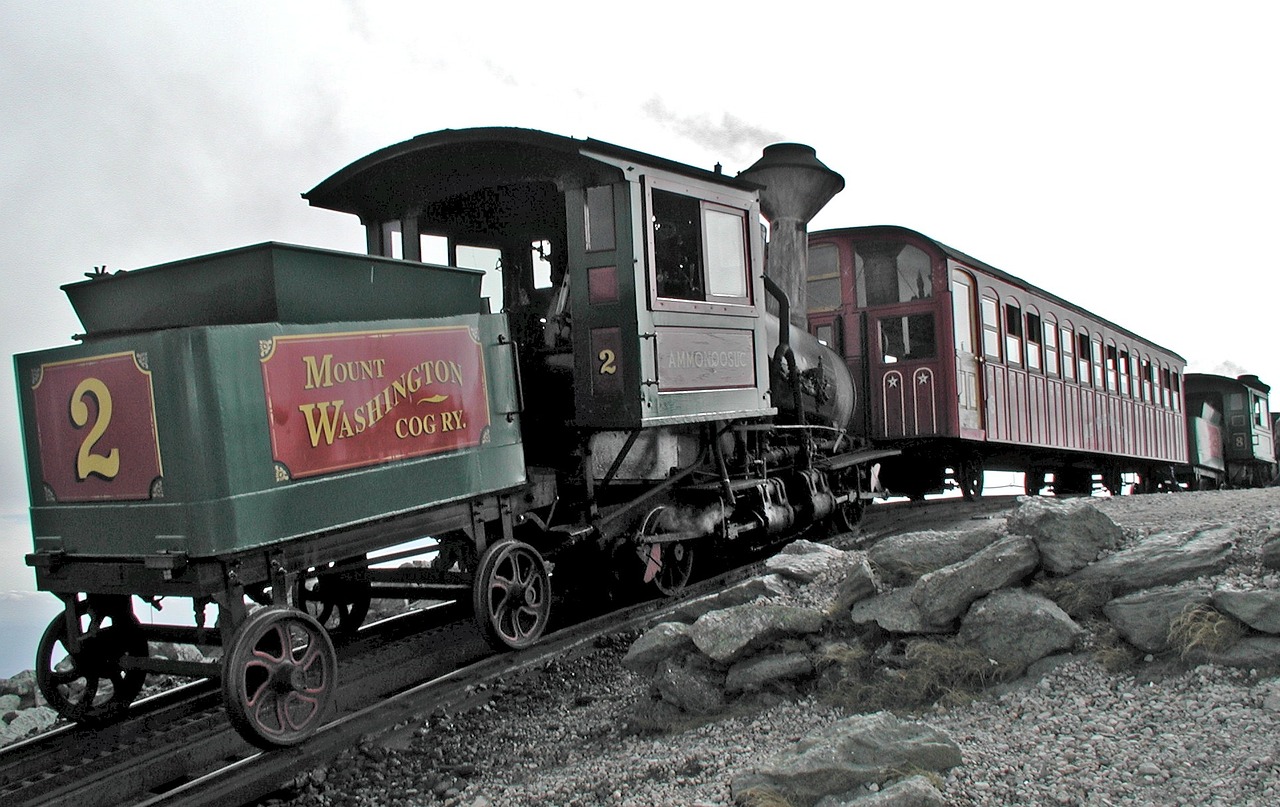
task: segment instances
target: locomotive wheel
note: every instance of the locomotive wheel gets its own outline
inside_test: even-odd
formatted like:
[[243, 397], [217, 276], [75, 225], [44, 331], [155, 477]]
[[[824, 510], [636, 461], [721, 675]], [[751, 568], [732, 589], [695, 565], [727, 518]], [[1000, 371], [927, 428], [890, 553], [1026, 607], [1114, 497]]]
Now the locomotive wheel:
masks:
[[839, 531], [844, 532], [854, 531], [860, 523], [866, 510], [865, 500], [852, 498], [848, 501], [837, 505], [832, 515], [834, 524]]
[[48, 704], [63, 717], [72, 721], [94, 725], [106, 723], [119, 717], [140, 692], [146, 676], [145, 671], [123, 669], [120, 662], [126, 656], [144, 658], [148, 655], [148, 645], [133, 614], [127, 611], [102, 613], [83, 602], [76, 602], [75, 607], [83, 632], [79, 650], [74, 652], [70, 650], [65, 611], [49, 624], [38, 645], [35, 670], [38, 689]]
[[652, 582], [659, 592], [667, 596], [675, 596], [681, 593], [691, 578], [695, 554], [691, 541], [644, 542], [645, 537], [662, 535], [668, 531], [664, 518], [667, 508], [659, 505], [646, 514], [638, 534], [641, 542], [641, 556], [646, 564], [644, 579], [645, 583]]
[[977, 458], [966, 458], [961, 462], [958, 475], [958, 480], [963, 498], [968, 501], [972, 501], [981, 497], [984, 489], [984, 470], [982, 461]]
[[339, 573], [311, 572], [299, 579], [295, 585], [294, 594], [294, 604], [315, 618], [331, 635], [348, 636], [356, 632], [367, 615], [371, 600], [371, 586], [368, 580], [363, 578], [361, 570], [353, 573], [343, 572]]
[[250, 743], [265, 749], [300, 744], [319, 727], [335, 698], [337, 687], [337, 657], [328, 634], [313, 616], [293, 608], [274, 606], [254, 611], [236, 631], [224, 655], [222, 674], [222, 694], [232, 726]]
[[851, 498], [847, 501], [837, 505], [832, 514], [832, 522], [837, 530], [843, 532], [850, 532], [856, 530], [866, 511], [866, 501], [858, 497], [862, 488], [861, 481], [855, 471], [846, 478], [844, 485]]
[[521, 649], [535, 644], [541, 637], [549, 621], [551, 602], [550, 574], [541, 556], [531, 545], [515, 540], [504, 540], [491, 545], [481, 558], [472, 589], [475, 619], [486, 639], [496, 650]]

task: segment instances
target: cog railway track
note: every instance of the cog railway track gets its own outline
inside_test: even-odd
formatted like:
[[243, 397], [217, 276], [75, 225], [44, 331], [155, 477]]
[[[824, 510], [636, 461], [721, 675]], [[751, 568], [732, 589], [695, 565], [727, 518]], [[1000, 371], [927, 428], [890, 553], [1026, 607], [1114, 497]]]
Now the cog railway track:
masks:
[[[123, 721], [99, 728], [64, 726], [0, 751], [0, 801], [9, 806], [74, 804], [78, 807], [197, 807], [248, 804], [289, 784], [299, 775], [319, 767], [362, 738], [391, 731], [439, 707], [465, 708], [479, 685], [539, 667], [548, 660], [587, 647], [598, 637], [643, 627], [681, 601], [705, 595], [759, 572], [759, 561], [691, 584], [681, 598], [642, 602], [560, 627], [532, 648], [496, 654], [486, 644], [462, 606], [452, 603], [387, 619], [364, 627], [356, 637], [339, 647], [339, 692], [334, 716], [303, 745], [263, 752], [246, 743], [228, 724], [215, 684], [203, 680], [136, 702]], [[865, 547], [886, 536], [913, 530], [954, 528], [972, 520], [991, 518], [1010, 507], [1014, 499], [993, 497], [976, 501], [950, 500], [882, 505], [870, 509], [860, 531], [838, 543]]]

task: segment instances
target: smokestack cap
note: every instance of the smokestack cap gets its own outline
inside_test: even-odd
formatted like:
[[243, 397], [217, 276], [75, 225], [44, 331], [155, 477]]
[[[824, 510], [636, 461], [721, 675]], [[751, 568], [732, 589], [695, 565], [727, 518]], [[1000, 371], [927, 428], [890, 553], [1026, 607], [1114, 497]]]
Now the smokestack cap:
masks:
[[823, 164], [817, 157], [814, 147], [797, 143], [777, 143], [765, 147], [762, 157], [753, 165], [741, 173], [740, 177], [764, 186], [761, 195], [762, 212], [771, 222], [780, 219], [795, 219], [807, 223], [833, 196], [845, 187], [844, 177]]

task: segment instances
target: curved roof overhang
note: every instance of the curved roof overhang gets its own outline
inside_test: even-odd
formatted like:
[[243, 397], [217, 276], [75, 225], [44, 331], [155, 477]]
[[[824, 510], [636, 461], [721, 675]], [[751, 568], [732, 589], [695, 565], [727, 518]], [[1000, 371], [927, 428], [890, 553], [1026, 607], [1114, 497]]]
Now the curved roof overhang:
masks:
[[745, 189], [758, 188], [753, 183], [696, 168], [593, 139], [582, 140], [529, 129], [502, 126], [430, 132], [371, 153], [333, 174], [303, 196], [313, 206], [355, 214], [365, 222], [393, 219], [429, 204], [483, 188], [553, 181], [560, 190], [616, 182], [623, 177], [622, 163], [633, 163]]

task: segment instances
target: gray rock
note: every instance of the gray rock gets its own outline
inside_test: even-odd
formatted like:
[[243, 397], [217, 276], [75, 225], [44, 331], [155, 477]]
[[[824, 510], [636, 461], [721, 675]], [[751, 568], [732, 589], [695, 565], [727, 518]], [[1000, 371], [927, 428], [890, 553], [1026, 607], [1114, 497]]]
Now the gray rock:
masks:
[[792, 558], [801, 557], [813, 562], [809, 568], [814, 574], [803, 583], [795, 583], [797, 587], [785, 601], [787, 604], [815, 608], [833, 617], [847, 611], [854, 603], [876, 594], [878, 586], [877, 578], [863, 551], [849, 551], [831, 555], [788, 556]]
[[28, 708], [36, 706], [38, 701], [38, 691], [33, 670], [25, 670], [7, 679], [0, 679], [0, 695], [7, 694], [13, 694], [19, 697], [23, 708]]
[[53, 725], [57, 718], [56, 712], [45, 705], [21, 710], [14, 719], [4, 726], [0, 727], [0, 745], [4, 745], [48, 728]]
[[767, 788], [776, 791], [799, 807], [807, 807], [827, 795], [842, 794], [869, 783], [883, 783], [897, 778], [905, 770], [942, 771], [962, 764], [960, 748], [943, 733], [923, 723], [903, 722], [886, 711], [874, 714], [853, 716], [816, 730], [799, 741], [794, 747], [762, 765], [753, 773], [739, 775], [732, 780], [731, 789], [736, 800], [749, 790]]
[[689, 636], [689, 626], [678, 622], [667, 622], [658, 625], [645, 632], [634, 642], [621, 662], [624, 668], [641, 675], [652, 676], [656, 671], [663, 660], [684, 654], [695, 648]]
[[792, 681], [812, 676], [815, 670], [812, 663], [805, 655], [798, 653], [759, 655], [734, 664], [727, 672], [725, 683], [725, 690], [730, 693], [759, 691], [771, 684], [784, 681]]
[[1280, 530], [1273, 529], [1262, 545], [1259, 552], [1259, 557], [1261, 564], [1265, 567], [1272, 569], [1280, 569]]
[[797, 539], [785, 545], [777, 554], [784, 555], [810, 555], [814, 554], [832, 557], [838, 557], [846, 553], [844, 551], [826, 544], [810, 541], [806, 539]]
[[1170, 647], [1169, 637], [1170, 625], [1189, 607], [1209, 603], [1212, 597], [1210, 590], [1206, 586], [1183, 585], [1176, 587], [1165, 587], [1141, 591], [1111, 600], [1103, 607], [1103, 612], [1119, 634], [1128, 642], [1139, 649], [1149, 653], [1158, 653], [1166, 650]]
[[1020, 581], [1034, 571], [1038, 565], [1039, 555], [1034, 543], [1026, 536], [1009, 536], [990, 545], [966, 559], [922, 576], [915, 585], [911, 596], [925, 623], [939, 626], [948, 625], [963, 614], [971, 603], [991, 592]]
[[708, 612], [763, 599], [778, 599], [788, 596], [791, 590], [782, 577], [776, 574], [770, 574], [742, 581], [722, 591], [707, 595], [685, 603], [665, 616], [665, 621], [692, 623]]
[[1001, 527], [985, 526], [980, 528], [961, 532], [924, 531], [904, 534], [887, 538], [875, 544], [866, 554], [884, 583], [896, 586], [912, 581], [924, 574], [961, 561], [1007, 535]]
[[1228, 525], [1178, 533], [1153, 535], [1130, 549], [1118, 552], [1092, 564], [1064, 579], [1086, 585], [1100, 584], [1109, 586], [1113, 594], [1119, 595], [1164, 585], [1170, 585], [1220, 571], [1227, 565], [1231, 551], [1234, 547], [1235, 529]]
[[1280, 637], [1268, 636], [1250, 636], [1242, 639], [1230, 648], [1217, 651], [1196, 650], [1187, 655], [1193, 661], [1247, 669], [1280, 667]]
[[1035, 543], [1040, 553], [1042, 567], [1051, 574], [1064, 575], [1075, 572], [1098, 559], [1100, 553], [1115, 548], [1124, 535], [1122, 529], [1111, 519], [1086, 500], [1030, 497], [1020, 501], [1006, 521], [1010, 533], [1029, 536]]
[[1051, 654], [1073, 649], [1085, 634], [1084, 630], [1053, 602], [1039, 595], [1020, 589], [1008, 589], [998, 591], [975, 603], [963, 619], [958, 636], [961, 642], [978, 650], [999, 664], [1004, 678], [1015, 677], [1023, 673], [1030, 664]]
[[925, 634], [950, 632], [950, 628], [930, 625], [926, 623], [919, 609], [913, 601], [913, 586], [895, 589], [871, 598], [860, 601], [853, 606], [850, 613], [852, 621], [856, 626], [863, 627], [874, 623], [884, 630], [893, 633]]
[[946, 799], [925, 776], [916, 775], [898, 781], [877, 792], [869, 793], [855, 792], [841, 796], [827, 796], [816, 803], [813, 807], [946, 807]]
[[1242, 590], [1222, 589], [1213, 592], [1213, 606], [1220, 611], [1234, 617], [1255, 630], [1271, 634], [1280, 634], [1280, 591], [1266, 589], [1258, 590]]
[[689, 636], [700, 651], [717, 662], [732, 663], [781, 639], [817, 633], [822, 629], [828, 619], [823, 613], [815, 609], [759, 602], [753, 602], [708, 613], [697, 620], [689, 629]]
[[662, 701], [687, 713], [704, 715], [719, 712], [724, 706], [724, 675], [706, 665], [698, 664], [696, 655], [682, 661], [671, 659], [663, 660], [650, 685], [654, 692]]
[[1280, 680], [1272, 679], [1273, 680], [1261, 682], [1257, 688], [1257, 696], [1261, 702], [1262, 707], [1269, 712], [1280, 712]]
[[[846, 553], [824, 545], [802, 540], [791, 543], [777, 554], [766, 559], [765, 566], [769, 571], [802, 583], [810, 583], [834, 565], [844, 563]], [[804, 545], [822, 547], [823, 551], [804, 551]]]
[[21, 699], [18, 695], [12, 694], [0, 695], [0, 715], [19, 710], [21, 707]]

